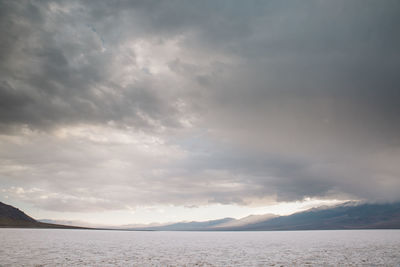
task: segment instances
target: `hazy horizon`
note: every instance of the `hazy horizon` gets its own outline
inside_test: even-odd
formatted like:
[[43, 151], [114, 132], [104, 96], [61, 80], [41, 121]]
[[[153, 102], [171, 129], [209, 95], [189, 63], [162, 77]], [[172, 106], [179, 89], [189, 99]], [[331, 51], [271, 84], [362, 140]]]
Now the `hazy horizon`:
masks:
[[333, 205], [348, 201], [387, 202], [400, 201], [400, 37], [398, 33], [400, 2], [395, 0], [281, 1], [78, 1], [4, 1], [0, 6], [0, 201], [17, 207], [37, 219], [74, 220], [97, 224], [116, 225], [157, 222], [198, 221], [271, 213], [285, 215], [321, 205]]

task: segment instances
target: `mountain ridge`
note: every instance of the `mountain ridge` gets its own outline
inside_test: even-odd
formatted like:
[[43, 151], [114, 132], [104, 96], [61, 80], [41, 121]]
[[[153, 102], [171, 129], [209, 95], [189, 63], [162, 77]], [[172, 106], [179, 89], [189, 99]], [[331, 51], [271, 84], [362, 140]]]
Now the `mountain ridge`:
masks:
[[[179, 222], [167, 224], [142, 226], [138, 227], [84, 227], [69, 225], [56, 224], [41, 222], [34, 219], [15, 207], [0, 202], [0, 227], [20, 227], [45, 228], [97, 229], [121, 230], [138, 231], [269, 231], [292, 230], [328, 230], [351, 229], [400, 229], [400, 202], [392, 203], [364, 203], [348, 202], [334, 206], [312, 208], [308, 210], [295, 213], [290, 215], [280, 216], [271, 214], [257, 215], [250, 215], [240, 219], [226, 218], [214, 220], [204, 221]], [[55, 222], [50, 219], [45, 222]]]
[[290, 230], [328, 230], [351, 229], [400, 229], [400, 202], [392, 203], [371, 203], [347, 202], [333, 206], [323, 206], [295, 213], [290, 215], [280, 216], [272, 214], [256, 215], [252, 215], [239, 219], [226, 218], [218, 220], [214, 220], [201, 222], [180, 222], [154, 227], [150, 227], [130, 228], [129, 230], [175, 231], [267, 231]]
[[276, 217], [252, 224], [247, 225], [240, 227], [230, 227], [218, 230], [229, 231], [266, 231], [289, 230], [324, 230], [357, 229], [400, 229], [400, 203], [385, 203], [387, 204], [369, 203], [357, 204], [349, 202], [332, 207], [322, 208], [315, 208], [289, 215]]

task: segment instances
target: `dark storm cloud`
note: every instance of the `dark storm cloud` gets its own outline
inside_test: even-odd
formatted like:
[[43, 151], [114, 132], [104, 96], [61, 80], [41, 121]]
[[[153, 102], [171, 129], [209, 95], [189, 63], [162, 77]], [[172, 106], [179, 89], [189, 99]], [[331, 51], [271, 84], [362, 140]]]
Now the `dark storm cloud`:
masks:
[[[317, 1], [297, 2], [275, 1], [100, 1], [88, 2], [74, 1], [2, 1], [0, 12], [0, 130], [5, 136], [1, 146], [9, 152], [2, 154], [3, 179], [10, 188], [43, 186], [47, 191], [13, 191], [37, 196], [39, 206], [53, 209], [64, 205], [64, 210], [79, 210], [79, 200], [89, 207], [123, 208], [125, 204], [135, 205], [164, 203], [195, 205], [211, 202], [247, 204], [256, 198], [283, 201], [300, 200], [306, 197], [395, 200], [400, 197], [395, 189], [399, 187], [400, 103], [399, 85], [400, 39], [398, 32], [400, 5], [398, 1]], [[146, 133], [151, 141], [143, 148], [137, 149], [141, 141], [132, 141], [138, 133]], [[33, 178], [12, 178], [28, 174], [33, 169]], [[106, 188], [115, 188], [104, 201]], [[44, 147], [47, 155], [35, 153]], [[29, 144], [30, 137], [41, 145]], [[107, 173], [114, 173], [113, 179], [108, 179]], [[55, 196], [45, 192], [58, 192]]]
[[[364, 119], [393, 126], [391, 122], [399, 116], [397, 87], [399, 80], [396, 70], [399, 59], [398, 50], [400, 39], [396, 33], [398, 3], [389, 0], [382, 3], [351, 1], [330, 3], [315, 1], [300, 4], [271, 1], [267, 2], [227, 3], [216, 1], [193, 4], [185, 1], [159, 2], [132, 1], [101, 2], [89, 5], [73, 1], [61, 2], [61, 7], [72, 9], [68, 12], [52, 11], [51, 2], [4, 2], [2, 10], [2, 80], [8, 89], [2, 89], [6, 101], [18, 101], [11, 112], [3, 111], [3, 123], [15, 122], [35, 125], [84, 120], [102, 122], [131, 118], [134, 124], [138, 119], [137, 112], [142, 111], [157, 120], [163, 120], [166, 115], [174, 116], [174, 109], [161, 100], [162, 92], [148, 90], [152, 86], [148, 80], [141, 85], [134, 84], [118, 98], [114, 93], [119, 91], [119, 85], [109, 81], [110, 70], [108, 66], [112, 61], [117, 51], [93, 52], [104, 45], [113, 48], [114, 43], [127, 38], [138, 38], [152, 35], [168, 37], [178, 34], [193, 33], [185, 45], [201, 50], [216, 49], [228, 56], [240, 56], [241, 65], [232, 70], [243, 74], [239, 76], [243, 84], [236, 88], [229, 84], [220, 89], [223, 99], [231, 94], [234, 101], [243, 97], [250, 102], [260, 100], [263, 106], [268, 99], [304, 99], [320, 97], [329, 99], [334, 110], [329, 112], [334, 116], [351, 115], [351, 120]], [[75, 65], [71, 63], [80, 53], [85, 56], [85, 63]], [[99, 85], [106, 86], [101, 98], [92, 92]], [[135, 20], [136, 14], [140, 20]]]
[[[115, 70], [112, 65], [119, 48], [111, 46], [114, 40], [110, 39], [110, 50], [104, 51], [104, 40], [90, 24], [92, 19], [90, 15], [91, 7], [87, 10], [82, 7], [75, 7], [73, 1], [70, 8], [68, 1], [58, 10], [55, 2], [2, 2], [1, 59], [1, 76], [2, 112], [1, 121], [2, 125], [24, 124], [34, 128], [49, 128], [59, 125], [83, 122], [96, 123], [114, 122], [139, 128], [152, 128], [148, 120], [153, 120], [162, 125], [171, 126], [179, 126], [174, 117], [177, 112], [169, 102], [168, 96], [154, 88], [150, 77], [145, 77], [138, 82], [122, 85], [109, 78]], [[71, 9], [63, 12], [62, 8]]]

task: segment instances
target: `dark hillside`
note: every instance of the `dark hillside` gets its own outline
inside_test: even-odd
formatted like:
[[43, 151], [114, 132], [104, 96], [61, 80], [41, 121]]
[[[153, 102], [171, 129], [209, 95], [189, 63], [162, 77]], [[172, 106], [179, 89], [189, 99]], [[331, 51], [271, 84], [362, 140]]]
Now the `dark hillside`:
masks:
[[74, 227], [54, 224], [42, 223], [37, 221], [20, 210], [10, 205], [5, 204], [0, 201], [0, 227], [8, 227], [12, 228], [16, 227], [21, 228], [73, 228], [78, 229], [82, 227]]

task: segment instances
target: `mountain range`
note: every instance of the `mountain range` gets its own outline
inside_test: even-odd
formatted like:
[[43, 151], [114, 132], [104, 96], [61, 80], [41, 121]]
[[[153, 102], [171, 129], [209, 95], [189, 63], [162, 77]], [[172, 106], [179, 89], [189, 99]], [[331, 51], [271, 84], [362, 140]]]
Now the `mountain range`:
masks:
[[366, 203], [362, 204], [353, 202], [350, 202], [332, 207], [327, 207], [315, 208], [285, 216], [279, 216], [271, 214], [261, 215], [253, 215], [239, 219], [227, 218], [203, 222], [183, 222], [160, 226], [134, 228], [131, 230], [151, 230], [166, 231], [170, 230], [181, 231], [257, 231], [284, 230], [322, 230], [345, 229], [400, 229], [400, 203], [370, 204]]
[[[259, 215], [251, 215], [240, 219], [228, 218], [199, 222], [195, 221], [189, 222], [181, 222], [158, 225], [153, 224], [149, 225], [112, 227], [101, 227], [101, 229], [138, 230], [136, 231], [262, 231], [285, 230], [322, 230], [345, 229], [400, 229], [400, 202], [396, 203], [363, 203], [349, 202], [335, 206], [315, 208], [305, 211], [296, 213], [286, 216], [280, 216], [271, 214]], [[56, 221], [48, 220], [38, 221], [27, 215], [18, 209], [0, 202], [0, 227], [21, 227], [44, 228], [81, 228], [83, 227], [72, 226], [72, 221], [65, 221], [70, 225], [57, 224], [51, 223]]]
[[216, 227], [216, 230], [243, 231], [282, 230], [323, 230], [346, 229], [400, 229], [400, 203], [380, 204], [366, 204], [346, 203], [334, 207], [316, 208], [286, 216], [280, 216], [253, 223], [238, 226], [228, 227]]

